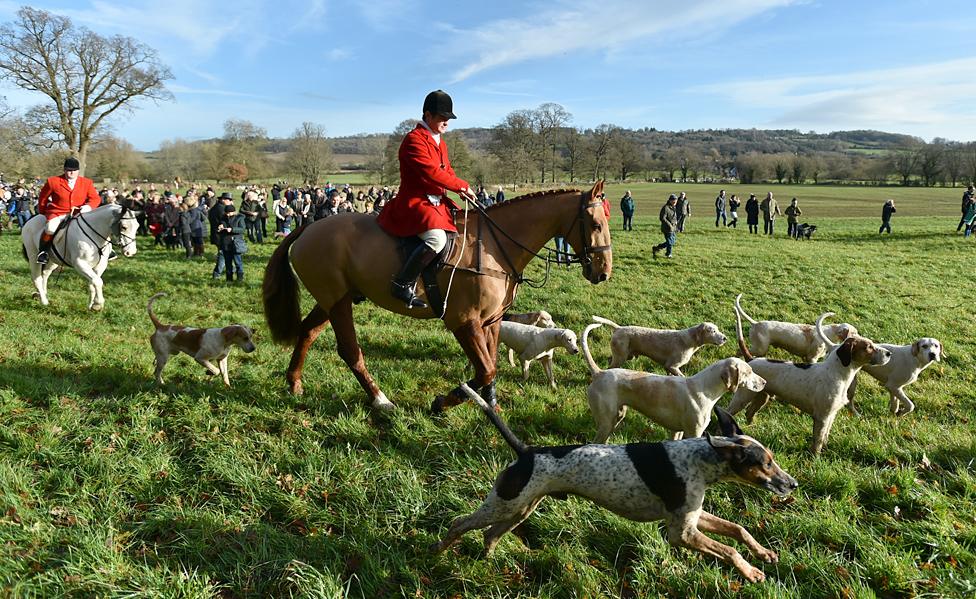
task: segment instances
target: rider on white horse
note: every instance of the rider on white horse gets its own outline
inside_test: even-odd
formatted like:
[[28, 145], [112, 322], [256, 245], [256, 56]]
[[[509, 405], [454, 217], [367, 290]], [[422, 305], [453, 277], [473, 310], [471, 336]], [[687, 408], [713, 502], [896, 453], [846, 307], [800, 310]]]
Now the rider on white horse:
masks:
[[40, 193], [37, 211], [46, 217], [47, 221], [45, 228], [41, 235], [39, 250], [36, 260], [39, 265], [47, 264], [48, 254], [56, 231], [66, 216], [89, 211], [99, 206], [100, 198], [91, 179], [79, 176], [80, 163], [76, 158], [70, 157], [64, 161], [64, 175], [51, 177], [46, 181]]

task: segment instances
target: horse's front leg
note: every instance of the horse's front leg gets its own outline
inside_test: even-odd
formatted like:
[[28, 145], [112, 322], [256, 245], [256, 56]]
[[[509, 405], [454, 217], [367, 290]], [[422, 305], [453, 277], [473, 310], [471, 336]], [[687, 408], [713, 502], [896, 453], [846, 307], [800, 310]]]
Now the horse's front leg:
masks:
[[35, 287], [39, 301], [44, 306], [49, 305], [47, 294], [47, 281], [51, 271], [46, 269], [45, 266], [39, 264], [32, 258], [30, 263], [31, 275], [32, 281]]
[[88, 280], [89, 286], [90, 298], [89, 309], [93, 311], [100, 311], [104, 306], [104, 299], [102, 293], [102, 279], [92, 266], [88, 263], [83, 261], [76, 261], [74, 267], [82, 276]]
[[[454, 330], [453, 334], [464, 351], [475, 372], [472, 380], [468, 381], [468, 385], [474, 389], [480, 389], [484, 398], [490, 403], [494, 403], [494, 387], [493, 383], [496, 373], [497, 353], [497, 332], [499, 325], [484, 327], [481, 321], [469, 321]], [[463, 403], [466, 399], [464, 392], [459, 387], [454, 389], [446, 396], [437, 396], [432, 403], [431, 408], [432, 413], [440, 413], [446, 408]]]

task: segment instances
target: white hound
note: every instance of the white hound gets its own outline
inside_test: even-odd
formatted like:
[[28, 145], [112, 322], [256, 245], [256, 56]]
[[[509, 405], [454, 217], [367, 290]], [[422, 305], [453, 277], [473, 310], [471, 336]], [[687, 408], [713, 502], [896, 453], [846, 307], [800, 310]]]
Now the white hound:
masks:
[[823, 336], [821, 326], [824, 318], [833, 314], [828, 312], [819, 317], [815, 325], [825, 344], [830, 344], [834, 348], [823, 362], [815, 363], [789, 362], [753, 357], [746, 346], [742, 332], [741, 315], [736, 311], [737, 335], [740, 350], [755, 372], [767, 380], [764, 391], [756, 392], [743, 388], [736, 391], [728, 409], [733, 414], [747, 407], [747, 420], [751, 422], [755, 414], [767, 404], [772, 397], [796, 407], [813, 417], [814, 423], [813, 435], [810, 449], [815, 454], [819, 454], [826, 442], [837, 412], [848, 402], [847, 391], [857, 372], [864, 366], [869, 364], [880, 365], [888, 362], [891, 354], [889, 350], [878, 347], [868, 339], [858, 336], [850, 336], [840, 345], [833, 344]]
[[605, 318], [593, 316], [593, 321], [610, 326], [614, 331], [611, 338], [611, 350], [612, 356], [610, 368], [618, 368], [633, 356], [643, 355], [664, 367], [666, 371], [675, 376], [683, 376], [680, 368], [687, 364], [698, 350], [706, 344], [721, 346], [727, 339], [714, 323], [706, 322], [683, 330], [665, 330], [634, 326], [621, 326]]
[[588, 346], [588, 333], [602, 325], [598, 323], [586, 326], [582, 336], [583, 353], [590, 370], [592, 380], [587, 390], [589, 406], [597, 425], [596, 444], [605, 442], [627, 414], [628, 407], [632, 407], [652, 420], [672, 432], [675, 439], [699, 437], [709, 424], [713, 407], [726, 391], [734, 391], [741, 386], [757, 392], [764, 388], [765, 382], [746, 362], [738, 358], [727, 358], [713, 364], [691, 377], [661, 375], [618, 368], [601, 370], [593, 359]]
[[[750, 322], [750, 351], [753, 356], [761, 357], [767, 355], [770, 347], [780, 348], [810, 363], [817, 361], [825, 355], [829, 346], [818, 338], [813, 325], [774, 321], [756, 321], [743, 310], [740, 303], [742, 293], [735, 298], [735, 311]], [[828, 325], [823, 329], [828, 338], [838, 343], [859, 332], [854, 326], [846, 323]]]

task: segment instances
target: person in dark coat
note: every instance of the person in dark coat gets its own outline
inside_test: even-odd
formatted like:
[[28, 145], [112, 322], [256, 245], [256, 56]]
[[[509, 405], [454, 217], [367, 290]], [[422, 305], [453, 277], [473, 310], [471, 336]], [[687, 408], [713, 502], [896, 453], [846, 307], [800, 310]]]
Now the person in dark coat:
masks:
[[896, 210], [893, 199], [889, 199], [884, 202], [882, 213], [882, 223], [879, 229], [879, 235], [886, 230], [889, 235], [891, 234], [891, 228], [890, 223], [891, 215], [896, 212]]
[[224, 206], [224, 215], [218, 225], [219, 246], [225, 262], [226, 274], [226, 281], [233, 281], [235, 270], [237, 280], [241, 282], [244, 278], [242, 257], [246, 250], [246, 243], [244, 239], [244, 233], [246, 228], [244, 216], [236, 211], [235, 206], [231, 203]]
[[664, 242], [652, 247], [652, 254], [655, 258], [658, 252], [662, 249], [666, 250], [665, 258], [671, 258], [676, 239], [678, 216], [676, 207], [678, 198], [672, 193], [660, 212], [659, 217], [661, 224], [661, 230], [664, 236]]
[[254, 190], [249, 190], [245, 193], [245, 197], [242, 202], [240, 212], [244, 215], [248, 240], [252, 243], [263, 243], [263, 236], [259, 221], [260, 206], [257, 198], [257, 194]]
[[715, 200], [716, 220], [715, 227], [719, 227], [719, 221], [721, 220], [723, 226], [727, 226], [726, 201], [726, 193], [723, 188]]
[[215, 265], [212, 276], [215, 279], [224, 273], [225, 265], [225, 261], [221, 249], [219, 235], [219, 227], [224, 216], [224, 211], [226, 206], [232, 203], [233, 199], [229, 193], [223, 192], [214, 206], [210, 208], [208, 215], [208, 219], [210, 226], [210, 243], [217, 247], [217, 253]]
[[749, 232], [753, 234], [758, 234], [758, 224], [760, 208], [760, 204], [755, 194], [750, 194], [749, 198], [746, 203], [745, 208], [747, 216], [747, 224], [749, 228]]
[[632, 221], [635, 210], [635, 203], [630, 190], [627, 190], [621, 201], [620, 205], [623, 216], [623, 230], [632, 231]]
[[684, 232], [686, 220], [690, 217], [691, 212], [690, 207], [690, 202], [685, 192], [680, 192], [676, 205], [677, 219], [678, 217], [677, 226], [677, 232]]
[[965, 215], [970, 202], [976, 194], [976, 189], [973, 184], [970, 184], [964, 192], [962, 196], [961, 210], [962, 216], [957, 228], [957, 233], [961, 230], [964, 224], [966, 218]]

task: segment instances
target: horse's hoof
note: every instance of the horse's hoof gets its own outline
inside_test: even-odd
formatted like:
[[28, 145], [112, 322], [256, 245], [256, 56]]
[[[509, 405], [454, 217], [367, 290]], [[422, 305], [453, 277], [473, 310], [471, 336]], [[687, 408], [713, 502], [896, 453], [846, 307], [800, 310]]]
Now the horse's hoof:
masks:
[[446, 397], [441, 395], [436, 396], [431, 405], [431, 413], [435, 415], [443, 413], [445, 406]]
[[382, 391], [373, 400], [371, 406], [374, 409], [384, 411], [392, 411], [396, 409], [396, 406], [390, 401], [388, 399]]
[[90, 310], [96, 312], [101, 312], [104, 306], [100, 304], [96, 304], [96, 305], [91, 306]]

